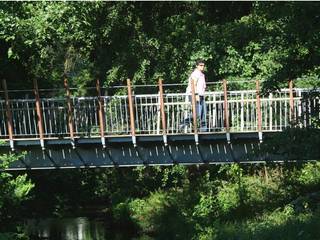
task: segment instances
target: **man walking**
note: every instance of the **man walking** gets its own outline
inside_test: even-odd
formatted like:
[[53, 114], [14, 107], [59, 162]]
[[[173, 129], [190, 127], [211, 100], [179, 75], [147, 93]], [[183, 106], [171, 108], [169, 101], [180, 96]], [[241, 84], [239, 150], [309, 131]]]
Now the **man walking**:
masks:
[[[191, 103], [192, 83], [193, 82], [195, 87], [196, 101], [196, 108], [197, 118], [199, 118], [200, 122], [201, 131], [205, 131], [206, 125], [206, 113], [205, 94], [206, 84], [204, 72], [205, 64], [203, 60], [198, 60], [196, 63], [196, 67], [188, 79], [188, 86], [186, 90], [186, 94], [188, 94], [188, 98]], [[183, 125], [190, 123], [191, 118], [189, 116], [189, 118], [185, 120]]]

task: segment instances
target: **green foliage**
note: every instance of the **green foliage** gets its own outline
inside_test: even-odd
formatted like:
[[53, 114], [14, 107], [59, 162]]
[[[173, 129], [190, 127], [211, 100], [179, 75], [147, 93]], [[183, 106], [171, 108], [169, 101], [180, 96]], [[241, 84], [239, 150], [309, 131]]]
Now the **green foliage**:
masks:
[[129, 206], [132, 214], [132, 218], [138, 223], [141, 229], [145, 232], [154, 232], [157, 227], [157, 217], [162, 214], [162, 213], [169, 205], [169, 201], [168, 197], [165, 193], [159, 192], [155, 192], [150, 195], [150, 197], [145, 200], [139, 199], [137, 199], [131, 202]]
[[306, 186], [315, 186], [319, 185], [320, 181], [320, 163], [318, 162], [314, 163], [308, 163], [302, 168], [300, 176], [298, 177], [298, 181], [302, 184]]
[[0, 240], [29, 240], [29, 237], [25, 235], [27, 234], [21, 233], [0, 233]]
[[[29, 198], [30, 192], [33, 189], [34, 185], [28, 177], [27, 174], [15, 175], [11, 173], [5, 171], [6, 169], [12, 161], [16, 161], [24, 155], [19, 155], [13, 154], [4, 154], [0, 155], [0, 219], [1, 224], [0, 228], [0, 239], [28, 239], [23, 233], [17, 233], [22, 231], [19, 231], [18, 226], [12, 226], [9, 222], [16, 218], [20, 215], [20, 204]], [[11, 229], [13, 233], [8, 233]]]
[[239, 187], [237, 184], [229, 184], [225, 183], [219, 190], [218, 194], [217, 195], [217, 201], [220, 210], [223, 215], [227, 214], [231, 214], [229, 213], [234, 210], [240, 206], [240, 202]]
[[[230, 89], [248, 88], [249, 84], [238, 84], [237, 80], [260, 79], [265, 81], [263, 87], [269, 90], [287, 86], [287, 79], [295, 79], [296, 87], [319, 87], [320, 62], [319, 19], [319, 3], [279, 2], [160, 2], [155, 3], [141, 2], [0, 2], [0, 79], [6, 79], [10, 88], [31, 88], [33, 78], [38, 79], [40, 88], [62, 87], [63, 75], [67, 76], [71, 87], [75, 88], [74, 95], [92, 94], [84, 89], [95, 84], [96, 77], [100, 79], [103, 86], [124, 85], [127, 78], [131, 78], [135, 84], [153, 84], [161, 77], [167, 83], [184, 83], [193, 68], [195, 60], [199, 58], [206, 60], [206, 74], [208, 82], [224, 78], [232, 82], [228, 85]], [[106, 205], [106, 211], [110, 210], [115, 222], [139, 229], [143, 233], [151, 233], [160, 239], [260, 239], [289, 238], [319, 239], [318, 228], [311, 229], [319, 220], [316, 203], [310, 200], [309, 194], [319, 191], [319, 163], [300, 165], [268, 165], [264, 171], [258, 166], [251, 167], [234, 164], [223, 166], [187, 167], [183, 166], [101, 169], [68, 170], [68, 174], [61, 172], [37, 173], [30, 176], [37, 184], [36, 189], [26, 175], [17, 176], [4, 171], [0, 171], [0, 219], [2, 223], [13, 214], [19, 203], [27, 199], [32, 189], [36, 198], [28, 204], [30, 209], [36, 209], [44, 214], [62, 216], [73, 209], [89, 204]], [[314, 117], [312, 129], [290, 128], [271, 139], [265, 138], [260, 150], [279, 155], [284, 161], [294, 156], [307, 159], [311, 156], [320, 156], [319, 119]], [[0, 170], [4, 170], [17, 155], [0, 155]], [[304, 211], [297, 213], [295, 205], [287, 205], [298, 198]]]
[[261, 153], [268, 152], [277, 155], [281, 159], [285, 160], [308, 159], [312, 159], [316, 156], [320, 156], [320, 149], [316, 146], [319, 146], [320, 142], [320, 138], [319, 129], [311, 128], [289, 128], [274, 136], [271, 138], [266, 137], [261, 147]]
[[187, 218], [182, 210], [183, 206], [181, 202], [182, 198], [182, 192], [169, 192], [165, 193], [165, 192], [158, 191], [150, 194], [150, 196], [145, 199], [137, 199], [130, 202], [129, 205], [131, 216], [133, 220], [139, 227], [142, 232], [147, 233], [154, 233], [157, 235], [157, 239], [166, 239], [170, 238], [177, 239], [184, 239], [192, 237], [192, 226], [191, 221]]
[[94, 79], [99, 77], [104, 86], [123, 84], [126, 78], [131, 78], [137, 84], [155, 83], [160, 76], [167, 82], [185, 82], [197, 58], [203, 58], [207, 63], [207, 77], [210, 82], [226, 77], [230, 81], [242, 79], [267, 79], [265, 86], [272, 89], [281, 86], [288, 78], [297, 79], [298, 86], [310, 85], [310, 79], [319, 79], [319, 43], [317, 19], [319, 3], [310, 2], [302, 4], [297, 2], [279, 3], [221, 3], [217, 4], [208, 2], [159, 2], [154, 4], [133, 2], [103, 2], [89, 3], [39, 2], [35, 3], [23, 2], [16, 3], [2, 2], [0, 6], [0, 40], [2, 44], [1, 51], [1, 77], [9, 80], [11, 87], [30, 87], [32, 78], [38, 78], [42, 87], [62, 87], [62, 75], [66, 73], [72, 86], [82, 89], [93, 84]]

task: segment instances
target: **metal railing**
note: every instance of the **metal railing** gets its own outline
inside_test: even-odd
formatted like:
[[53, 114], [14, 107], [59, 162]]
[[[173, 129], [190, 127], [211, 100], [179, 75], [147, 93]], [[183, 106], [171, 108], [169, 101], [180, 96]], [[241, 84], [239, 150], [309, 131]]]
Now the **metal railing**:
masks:
[[[301, 127], [310, 127], [314, 115], [320, 116], [319, 108], [320, 104], [319, 98], [308, 98], [309, 89], [284, 89], [279, 92], [269, 94], [265, 96], [260, 96], [261, 119], [259, 119], [257, 109], [257, 90], [233, 91], [227, 91], [228, 116], [230, 132], [254, 132], [259, 131], [258, 126], [259, 120], [261, 125], [261, 131], [280, 131], [294, 123]], [[38, 116], [36, 110], [36, 100], [30, 99], [9, 99], [9, 109], [4, 100], [0, 100], [0, 139], [9, 139], [7, 111], [11, 111], [12, 117], [13, 138], [39, 138]], [[159, 135], [163, 134], [161, 113], [160, 98], [159, 94], [132, 95], [133, 103], [135, 135]], [[192, 126], [192, 106], [189, 95], [181, 93], [164, 93], [163, 97], [166, 126], [166, 134], [192, 134], [194, 130]], [[98, 97], [71, 97], [73, 131], [75, 137], [99, 137], [101, 124], [98, 112], [99, 106]], [[70, 127], [68, 123], [69, 115], [66, 98], [41, 98], [40, 102], [43, 125], [43, 138], [70, 138]], [[131, 135], [130, 117], [128, 95], [121, 96], [102, 96], [104, 113], [103, 123], [105, 136]], [[203, 133], [226, 132], [225, 105], [226, 94], [222, 91], [206, 92], [205, 98], [206, 106], [205, 128]], [[186, 119], [191, 119], [186, 125]], [[292, 97], [289, 91], [293, 92]]]

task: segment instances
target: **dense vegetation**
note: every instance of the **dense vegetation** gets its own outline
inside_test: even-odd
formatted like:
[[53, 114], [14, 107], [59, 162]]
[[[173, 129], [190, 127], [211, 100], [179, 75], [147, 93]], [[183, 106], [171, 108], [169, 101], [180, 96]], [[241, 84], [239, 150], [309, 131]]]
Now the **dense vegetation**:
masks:
[[[73, 94], [86, 94], [86, 87], [93, 86], [98, 77], [105, 87], [124, 84], [125, 79], [129, 77], [137, 84], [155, 83], [160, 77], [170, 83], [185, 82], [197, 58], [205, 58], [207, 65], [206, 75], [209, 82], [225, 78], [231, 81], [249, 79], [263, 79], [265, 89], [274, 89], [285, 85], [288, 79], [294, 79], [295, 86], [319, 86], [320, 60], [320, 3], [315, 2], [159, 2], [0, 2], [0, 79], [7, 79], [9, 89], [32, 89], [32, 80], [37, 79], [41, 88], [62, 88], [64, 74], [68, 77], [71, 86], [78, 88]], [[101, 216], [111, 219], [114, 229], [126, 227], [128, 235], [160, 239], [319, 239], [320, 201], [320, 167], [319, 162], [258, 165], [194, 166], [151, 167], [118, 169], [105, 169], [63, 170], [44, 172], [29, 172], [25, 175], [0, 171], [0, 232], [13, 232], [0, 235], [0, 239], [27, 237], [19, 234], [20, 230], [14, 223], [22, 215], [30, 217], [80, 215], [89, 206], [95, 206]], [[314, 121], [314, 129], [290, 129], [278, 138], [267, 141], [269, 149], [289, 141], [286, 153], [319, 153], [319, 121]], [[6, 160], [0, 170], [15, 156], [1, 156], [2, 161]]]
[[50, 2], [28, 3], [2, 2], [0, 6], [0, 49], [1, 63], [0, 78], [6, 78], [13, 88], [32, 88], [32, 79], [37, 78], [41, 87], [62, 87], [62, 75], [67, 74], [73, 85], [82, 88], [86, 86], [94, 86], [94, 82], [97, 77], [107, 86], [123, 83], [127, 77], [140, 84], [156, 82], [160, 76], [167, 82], [178, 82], [185, 81], [198, 57], [207, 60], [207, 77], [209, 82], [223, 79], [262, 79], [269, 80], [269, 85], [274, 87], [290, 79], [308, 79], [314, 82], [319, 73], [320, 50], [319, 31], [319, 3], [314, 2], [269, 2], [212, 2], [122, 2], [58, 3]]

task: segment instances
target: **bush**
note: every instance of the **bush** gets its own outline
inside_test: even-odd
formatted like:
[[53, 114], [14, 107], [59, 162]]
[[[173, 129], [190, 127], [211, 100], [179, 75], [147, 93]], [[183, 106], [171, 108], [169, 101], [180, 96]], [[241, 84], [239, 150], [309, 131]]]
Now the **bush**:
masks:
[[145, 199], [138, 199], [134, 200], [129, 203], [130, 215], [133, 220], [140, 228], [141, 232], [150, 234], [154, 235], [158, 239], [190, 239], [192, 235], [193, 229], [193, 225], [188, 216], [184, 210], [183, 201], [183, 192], [170, 192], [155, 191], [157, 192], [151, 193], [149, 197]]

